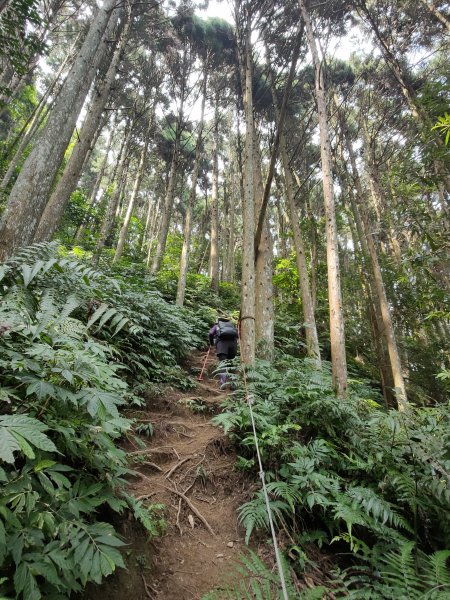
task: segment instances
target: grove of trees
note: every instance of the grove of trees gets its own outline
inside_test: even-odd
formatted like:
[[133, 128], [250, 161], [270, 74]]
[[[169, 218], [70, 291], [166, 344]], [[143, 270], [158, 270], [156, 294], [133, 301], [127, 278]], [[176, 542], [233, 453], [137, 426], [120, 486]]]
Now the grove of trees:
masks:
[[[317, 472], [337, 458], [339, 419], [353, 443], [339, 475], [341, 482], [367, 468], [374, 490], [381, 480], [397, 489], [375, 516], [369, 497], [355, 494], [347, 510], [363, 507], [380, 525], [363, 524], [361, 516], [332, 516], [346, 522], [349, 534], [335, 533], [358, 555], [374, 541], [354, 542], [351, 527], [368, 527], [371, 535], [395, 546], [407, 512], [416, 548], [428, 554], [450, 547], [450, 475], [448, 424], [449, 356], [450, 231], [449, 4], [443, 0], [287, 0], [236, 0], [215, 4], [223, 16], [207, 16], [208, 1], [58, 0], [0, 0], [0, 280], [5, 305], [0, 311], [1, 370], [7, 371], [16, 360], [21, 364], [1, 382], [2, 420], [13, 429], [11, 451], [0, 456], [10, 468], [19, 469], [12, 452], [21, 450], [31, 461], [33, 440], [15, 428], [22, 413], [26, 427], [37, 427], [55, 390], [16, 391], [18, 373], [40, 371], [29, 364], [31, 349], [19, 360], [20, 343], [14, 337], [30, 335], [30, 349], [45, 329], [26, 330], [48, 310], [48, 328], [60, 320], [65, 285], [70, 293], [98, 276], [119, 277], [122, 292], [136, 294], [128, 305], [139, 311], [139, 278], [145, 307], [157, 289], [180, 316], [203, 304], [231, 313], [240, 323], [240, 360], [247, 374], [258, 373], [255, 397], [264, 398], [264, 377], [273, 372], [286, 395], [304, 394], [305, 408], [315, 393], [326, 403], [322, 419], [330, 419], [329, 457], [315, 463]], [[96, 322], [113, 327], [103, 341], [118, 347], [126, 364], [126, 330], [138, 339], [126, 301]], [[56, 583], [41, 564], [14, 581], [17, 598], [39, 598], [39, 576], [58, 589], [78, 590], [90, 577]], [[362, 406], [337, 417], [359, 392], [395, 421], [367, 432]], [[400, 454], [393, 441], [391, 472], [375, 441], [398, 435], [402, 427], [416, 430], [417, 449]], [[326, 513], [334, 492], [329, 479], [308, 485], [318, 496], [304, 506]], [[302, 427], [324, 437], [327, 426], [311, 406]], [[297, 421], [295, 410], [281, 398], [276, 427]], [[286, 486], [295, 485], [291, 464], [307, 458], [298, 451], [290, 463], [280, 449]], [[87, 288], [73, 312], [84, 306], [87, 324], [97, 308]], [[41, 429], [41, 452], [60, 448], [47, 434], [56, 427], [55, 421]], [[295, 378], [287, 360], [277, 367], [281, 352], [304, 362]], [[0, 517], [8, 519], [17, 507], [8, 495], [0, 506]], [[113, 287], [101, 299], [101, 282], [92, 293], [101, 302], [114, 303]], [[109, 371], [105, 394], [116, 393], [120, 386]], [[374, 455], [358, 454], [357, 430]], [[0, 555], [8, 574], [15, 559], [6, 548]], [[411, 480], [400, 481], [401, 460], [411, 465]], [[14, 314], [31, 311], [16, 331]], [[121, 478], [122, 456], [116, 456], [116, 477]], [[56, 284], [48, 283], [49, 270], [57, 268]], [[93, 354], [99, 362], [108, 360], [99, 348]], [[179, 359], [173, 339], [167, 352]], [[286, 443], [288, 427], [274, 445]], [[299, 515], [279, 518], [286, 525]], [[43, 289], [31, 290], [41, 276]], [[102, 408], [117, 418], [116, 407]], [[224, 414], [240, 413], [239, 404]], [[162, 320], [170, 330], [169, 312]], [[392, 593], [380, 588], [380, 599]], [[302, 504], [303, 490], [293, 501]], [[108, 560], [121, 564], [113, 552]]]

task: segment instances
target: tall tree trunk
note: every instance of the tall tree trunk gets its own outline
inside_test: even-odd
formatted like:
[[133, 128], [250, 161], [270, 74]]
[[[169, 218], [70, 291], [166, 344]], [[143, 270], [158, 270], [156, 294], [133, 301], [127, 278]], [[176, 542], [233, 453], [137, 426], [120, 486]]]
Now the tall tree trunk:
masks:
[[226, 257], [227, 265], [227, 281], [234, 282], [235, 278], [235, 226], [236, 194], [234, 185], [232, 185], [230, 191], [230, 201], [229, 224], [229, 234], [227, 246], [227, 259]]
[[[387, 64], [391, 70], [410, 109], [413, 117], [418, 124], [420, 132], [425, 134], [426, 136], [433, 135], [433, 141], [438, 149], [443, 149], [444, 143], [440, 136], [432, 131], [433, 122], [431, 121], [427, 112], [418, 99], [414, 89], [410, 82], [407, 73], [391, 49], [366, 3], [366, 0], [357, 0], [357, 4], [369, 23], [374, 33], [381, 51]], [[434, 157], [433, 162], [435, 171], [441, 179], [446, 188], [448, 194], [450, 192], [450, 177], [448, 169], [441, 159]]]
[[[17, 143], [20, 143], [8, 166], [8, 168], [0, 184], [0, 190], [4, 191], [7, 187], [21, 159], [26, 148], [38, 130], [53, 105], [55, 100], [48, 107], [47, 101], [60, 80], [63, 73], [68, 64], [72, 63], [74, 56], [74, 52], [77, 46], [80, 35], [76, 39], [49, 86], [47, 88], [35, 109], [20, 132], [9, 146], [7, 153], [8, 157], [12, 152]], [[57, 90], [56, 98], [60, 90]]]
[[131, 138], [132, 127], [132, 123], [129, 123], [125, 133], [118, 159], [119, 160], [116, 172], [113, 176], [113, 180], [116, 184], [115, 188], [110, 198], [105, 216], [104, 217], [100, 234], [93, 256], [93, 264], [98, 264], [101, 253], [114, 225], [116, 213], [124, 183], [124, 177], [126, 162], [128, 158], [127, 153]]
[[211, 279], [211, 287], [217, 294], [219, 291], [219, 234], [218, 179], [218, 165], [219, 143], [219, 121], [218, 94], [216, 91], [215, 97], [214, 120], [213, 147], [213, 164], [212, 177], [211, 200], [211, 226], [210, 249], [210, 262], [209, 275]]
[[87, 115], [84, 121], [76, 144], [61, 176], [45, 208], [34, 237], [35, 242], [45, 241], [52, 238], [60, 222], [71, 195], [75, 189], [88, 153], [92, 150], [92, 146], [95, 135], [99, 128], [103, 112], [109, 97], [123, 49], [127, 41], [131, 22], [130, 12], [128, 11], [125, 25], [116, 48], [109, 58], [109, 64], [104, 75], [100, 76], [94, 87], [92, 101], [89, 105]]
[[176, 127], [174, 147], [164, 202], [163, 209], [158, 237], [157, 245], [153, 259], [151, 270], [152, 274], [158, 272], [161, 267], [166, 244], [173, 207], [176, 183], [182, 124], [184, 109], [184, 91], [183, 89]]
[[[256, 256], [255, 265], [255, 325], [256, 353], [258, 357], [268, 360], [273, 360], [274, 344], [274, 317], [273, 294], [273, 242], [269, 224], [268, 214], [266, 213], [258, 245], [255, 249]], [[261, 154], [258, 136], [255, 125], [253, 123], [253, 156], [255, 207], [255, 215], [261, 214], [265, 191], [263, 181], [261, 169]]]
[[0, 226], [0, 261], [6, 260], [18, 247], [31, 243], [47, 200], [51, 187], [71, 138], [78, 116], [98, 67], [106, 49], [107, 37], [113, 30], [116, 19], [111, 17], [111, 13], [118, 14], [115, 8], [117, 0], [106, 0], [104, 4], [97, 12], [81, 49], [62, 88], [58, 98], [37, 143], [26, 160], [11, 192]]
[[346, 125], [343, 123], [343, 132], [358, 197], [358, 206], [354, 206], [355, 218], [357, 225], [360, 231], [361, 246], [367, 248], [373, 279], [373, 286], [374, 300], [379, 309], [380, 329], [385, 340], [390, 362], [393, 380], [395, 386], [397, 403], [399, 410], [404, 410], [407, 403], [406, 389], [403, 377], [401, 361], [397, 346], [391, 314], [373, 237], [370, 226], [368, 215], [365, 209], [366, 201], [357, 169], [355, 156]]
[[189, 263], [189, 259], [191, 239], [193, 210], [195, 205], [197, 184], [201, 157], [201, 150], [203, 138], [204, 116], [206, 97], [207, 75], [206, 67], [205, 69], [202, 86], [202, 98], [199, 128], [195, 152], [195, 157], [191, 180], [191, 189], [187, 205], [184, 227], [183, 238], [183, 243], [180, 261], [180, 269], [177, 287], [176, 303], [179, 307], [184, 305], [186, 285]]
[[[94, 186], [90, 195], [88, 203], [88, 210], [90, 211], [93, 206], [97, 203], [97, 198], [101, 183], [105, 174], [108, 162], [109, 153], [111, 149], [114, 137], [115, 127], [117, 120], [117, 112], [115, 114], [109, 134], [106, 148], [102, 163], [94, 184]], [[77, 231], [73, 243], [78, 244], [82, 239], [87, 226], [91, 218], [90, 213], [86, 214]]]
[[293, 235], [297, 269], [299, 276], [300, 295], [302, 300], [303, 317], [304, 323], [307, 352], [308, 356], [315, 360], [317, 368], [321, 368], [321, 360], [319, 344], [312, 297], [310, 286], [303, 239], [298, 212], [295, 203], [295, 197], [293, 181], [286, 149], [284, 133], [281, 142], [281, 155], [285, 179], [285, 189], [288, 208], [290, 215], [290, 222]]
[[[365, 168], [368, 178], [373, 204], [380, 227], [382, 227], [383, 219], [387, 224], [387, 228], [389, 231], [389, 241], [392, 252], [392, 256], [397, 266], [400, 267], [402, 261], [401, 248], [393, 227], [384, 192], [380, 182], [379, 172], [375, 158], [375, 151], [367, 129], [367, 125], [364, 121], [362, 126], [364, 146], [364, 158]], [[394, 198], [391, 186], [391, 206]]]
[[298, 0], [304, 23], [309, 47], [312, 55], [315, 72], [315, 92], [318, 111], [324, 197], [326, 220], [327, 258], [328, 282], [328, 291], [330, 315], [330, 334], [333, 384], [339, 397], [345, 396], [347, 388], [347, 369], [345, 345], [344, 323], [341, 290], [336, 217], [332, 175], [330, 140], [328, 126], [323, 66], [320, 60], [311, 22], [305, 4], [304, 0]]
[[158, 237], [157, 245], [151, 269], [152, 274], [159, 271], [161, 267], [167, 239], [172, 212], [174, 199], [178, 160], [179, 144], [179, 135], [177, 134], [169, 175], [168, 184], [162, 209], [161, 222]]
[[153, 126], [153, 114], [149, 120], [149, 126], [146, 135], [145, 141], [141, 153], [136, 177], [122, 226], [120, 232], [117, 246], [114, 257], [113, 262], [118, 262], [121, 258], [127, 237], [129, 227], [135, 204], [141, 185], [145, 170], [145, 163], [147, 155], [147, 151], [150, 131]]
[[[297, 268], [299, 277], [300, 295], [301, 295], [307, 352], [308, 355], [315, 360], [317, 368], [321, 368], [321, 360], [319, 343], [310, 286], [303, 239], [298, 212], [295, 203], [294, 185], [287, 152], [284, 131], [280, 130], [280, 151], [284, 174], [285, 184], [285, 190], [292, 231], [293, 234]], [[279, 122], [279, 116], [278, 101], [274, 84], [273, 78], [271, 78], [271, 88], [275, 113]]]
[[154, 202], [154, 210], [152, 215], [151, 222], [147, 239], [147, 253], [146, 264], [147, 268], [150, 268], [152, 255], [153, 245], [158, 236], [160, 223], [159, 217], [162, 203], [163, 199], [159, 196]]
[[[361, 218], [354, 192], [355, 182], [348, 171], [347, 162], [343, 159], [345, 182], [357, 232], [356, 235], [351, 219], [349, 224], [352, 235], [353, 244], [357, 258], [357, 267], [359, 271], [363, 289], [367, 300], [367, 310], [375, 349], [377, 357], [383, 394], [386, 406], [391, 408], [395, 403], [394, 390], [395, 386], [391, 369], [384, 330], [383, 320], [377, 293], [371, 271], [370, 259], [365, 230]], [[362, 192], [357, 189], [358, 195]], [[362, 202], [359, 196], [357, 201]]]
[[252, 63], [251, 32], [250, 21], [246, 27], [244, 45], [244, 56], [242, 63], [244, 97], [245, 119], [246, 128], [245, 137], [244, 172], [244, 192], [242, 212], [243, 222], [242, 274], [241, 317], [240, 325], [241, 333], [241, 359], [244, 364], [253, 364], [255, 359], [255, 252], [254, 247], [255, 225], [254, 180], [254, 170], [253, 133], [254, 129], [252, 83], [253, 68]]

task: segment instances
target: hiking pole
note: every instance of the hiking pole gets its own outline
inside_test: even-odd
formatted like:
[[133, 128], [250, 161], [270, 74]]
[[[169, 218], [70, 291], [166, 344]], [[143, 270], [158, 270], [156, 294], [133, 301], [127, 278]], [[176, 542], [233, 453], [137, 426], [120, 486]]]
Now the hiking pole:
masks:
[[208, 351], [205, 357], [205, 358], [201, 372], [198, 378], [199, 381], [203, 380], [202, 379], [203, 374], [205, 369], [207, 360], [209, 356], [211, 348], [211, 346], [209, 346], [208, 349]]

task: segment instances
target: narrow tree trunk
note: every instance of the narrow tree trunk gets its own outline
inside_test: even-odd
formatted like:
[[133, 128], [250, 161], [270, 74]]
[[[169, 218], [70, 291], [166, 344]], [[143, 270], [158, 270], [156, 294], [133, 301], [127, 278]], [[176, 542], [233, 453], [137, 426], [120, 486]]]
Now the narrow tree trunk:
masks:
[[[319, 344], [313, 304], [311, 293], [303, 240], [299, 217], [295, 203], [294, 185], [287, 152], [284, 131], [280, 129], [280, 153], [283, 167], [285, 183], [285, 191], [293, 236], [297, 267], [299, 278], [300, 293], [302, 300], [303, 317], [304, 321], [306, 343], [308, 356], [315, 360], [317, 368], [321, 369], [321, 360]], [[271, 87], [272, 95], [277, 121], [279, 121], [279, 116], [278, 101], [274, 84], [273, 78], [271, 78]]]
[[144, 174], [146, 157], [147, 157], [148, 139], [151, 127], [153, 126], [153, 115], [150, 119], [150, 124], [148, 128], [144, 145], [142, 149], [136, 177], [131, 195], [123, 223], [120, 232], [117, 246], [113, 261], [114, 263], [119, 261], [122, 255], [128, 233], [129, 226], [133, 212], [135, 203], [138, 195]]
[[[19, 247], [31, 243], [47, 200], [51, 187], [71, 138], [78, 116], [95, 74], [97, 68], [106, 50], [105, 32], [111, 33], [115, 20], [110, 16], [116, 5], [116, 0], [106, 0], [104, 4], [97, 12], [81, 49], [62, 88], [58, 98], [37, 143], [26, 160], [11, 192], [0, 226], [0, 261], [5, 260]], [[110, 21], [112, 26], [107, 27]]]
[[349, 155], [355, 185], [360, 206], [354, 208], [357, 225], [360, 229], [361, 243], [365, 245], [370, 259], [375, 294], [374, 301], [378, 304], [382, 327], [382, 332], [385, 339], [390, 361], [393, 379], [396, 391], [397, 402], [399, 410], [404, 410], [407, 403], [406, 390], [402, 372], [402, 367], [392, 320], [376, 249], [370, 226], [368, 215], [364, 207], [366, 203], [357, 169], [355, 156], [345, 123], [343, 130], [347, 151]]
[[[389, 239], [392, 252], [392, 256], [397, 266], [400, 267], [402, 259], [400, 245], [394, 231], [385, 196], [380, 181], [379, 173], [375, 158], [375, 152], [371, 142], [366, 123], [363, 123], [364, 159], [365, 166], [374, 207], [378, 222], [382, 228], [383, 219], [387, 224], [389, 231]], [[391, 187], [391, 201], [389, 204], [391, 207], [394, 199], [392, 185]]]
[[146, 264], [147, 268], [150, 268], [152, 255], [153, 245], [155, 240], [158, 236], [160, 223], [159, 218], [161, 208], [162, 200], [159, 196], [154, 203], [154, 210], [152, 215], [151, 222], [147, 239], [147, 253]]
[[[112, 123], [105, 152], [101, 166], [95, 181], [95, 183], [88, 202], [88, 210], [90, 211], [93, 206], [97, 203], [97, 198], [101, 183], [106, 171], [109, 155], [114, 137], [117, 113]], [[78, 244], [82, 239], [87, 226], [91, 218], [89, 213], [85, 215], [85, 216], [77, 231], [73, 243]]]
[[7, 155], [10, 155], [16, 144], [20, 141], [19, 146], [9, 164], [6, 172], [0, 184], [0, 190], [4, 191], [7, 187], [21, 159], [26, 148], [43, 122], [51, 107], [46, 104], [48, 99], [57, 85], [67, 65], [72, 62], [74, 50], [78, 44], [78, 36], [58, 70], [50, 85], [49, 85], [29, 119], [8, 149]]
[[[274, 317], [273, 294], [273, 243], [267, 211], [262, 227], [258, 245], [255, 249], [256, 258], [255, 263], [255, 325], [256, 353], [258, 357], [269, 361], [273, 359], [274, 345]], [[255, 200], [255, 215], [261, 214], [265, 191], [262, 177], [261, 166], [262, 162], [258, 134], [253, 123], [253, 167], [254, 173], [253, 177]], [[257, 236], [255, 231], [255, 240]]]
[[245, 34], [244, 58], [242, 68], [244, 75], [243, 83], [246, 131], [245, 136], [244, 181], [244, 192], [242, 212], [243, 222], [242, 274], [241, 319], [240, 323], [241, 335], [241, 359], [244, 364], [249, 365], [253, 364], [255, 359], [255, 255], [254, 246], [255, 224], [254, 185], [253, 175], [254, 171], [253, 160], [254, 156], [253, 149], [253, 133], [254, 129], [252, 85], [252, 56], [250, 23], [248, 23]]
[[161, 221], [157, 245], [151, 269], [152, 274], [159, 271], [161, 267], [166, 244], [173, 206], [177, 171], [179, 146], [179, 137], [177, 133], [175, 145], [170, 168], [168, 184], [165, 196]]
[[217, 294], [219, 291], [219, 252], [218, 248], [219, 242], [219, 229], [218, 188], [218, 165], [219, 143], [219, 122], [218, 95], [216, 92], [215, 102], [214, 117], [213, 150], [213, 165], [212, 176], [211, 199], [211, 226], [210, 249], [210, 262], [209, 275], [211, 279], [211, 287]]
[[235, 276], [235, 263], [234, 259], [235, 255], [235, 217], [236, 195], [234, 186], [232, 186], [230, 192], [230, 202], [229, 225], [229, 235], [227, 249], [227, 281], [234, 282]]
[[[444, 142], [438, 134], [431, 131], [434, 124], [431, 120], [426, 110], [420, 103], [405, 71], [403, 67], [392, 51], [366, 4], [366, 0], [358, 0], [358, 4], [370, 25], [374, 33], [386, 62], [398, 83], [401, 91], [411, 111], [413, 117], [419, 126], [419, 131], [427, 137], [430, 133], [433, 134], [433, 141], [438, 148], [443, 148]], [[446, 188], [448, 194], [450, 192], [450, 177], [446, 166], [439, 158], [433, 158], [434, 169], [441, 179]]]
[[132, 124], [129, 124], [128, 130], [126, 132], [119, 156], [119, 161], [116, 172], [113, 176], [113, 181], [116, 180], [116, 186], [111, 196], [103, 222], [99, 238], [93, 256], [93, 264], [98, 264], [101, 253], [114, 225], [115, 217], [121, 194], [124, 184], [124, 175], [127, 158], [127, 152], [131, 138]]
[[195, 157], [191, 180], [191, 189], [187, 205], [184, 227], [183, 243], [180, 261], [180, 269], [177, 287], [176, 303], [179, 307], [184, 305], [186, 285], [188, 271], [192, 226], [192, 219], [196, 196], [196, 192], [201, 156], [201, 149], [203, 138], [204, 116], [206, 96], [207, 72], [205, 68], [202, 89], [203, 89], [202, 98], [199, 129], [196, 145]]
[[319, 344], [312, 297], [307, 266], [303, 239], [298, 212], [295, 203], [295, 197], [293, 181], [286, 150], [284, 135], [281, 144], [281, 155], [285, 179], [285, 185], [286, 197], [290, 216], [290, 220], [293, 236], [296, 259], [296, 263], [299, 276], [300, 296], [301, 294], [307, 352], [308, 356], [315, 360], [317, 368], [321, 368], [321, 360]]
[[312, 55], [315, 72], [315, 91], [318, 110], [324, 198], [326, 218], [327, 257], [329, 306], [330, 312], [330, 334], [333, 384], [339, 397], [345, 396], [347, 388], [347, 369], [345, 345], [344, 325], [341, 290], [336, 217], [332, 175], [330, 140], [329, 136], [323, 66], [320, 60], [309, 15], [306, 9], [304, 0], [298, 0], [304, 23], [309, 46]]
[[104, 109], [108, 100], [115, 77], [122, 52], [127, 40], [130, 27], [130, 15], [128, 11], [127, 19], [118, 44], [114, 52], [110, 57], [110, 62], [105, 74], [97, 81], [93, 91], [93, 98], [84, 121], [75, 146], [63, 172], [45, 208], [33, 240], [37, 242], [51, 239], [58, 227], [71, 195], [75, 189], [88, 153], [92, 150], [94, 136], [99, 127]]

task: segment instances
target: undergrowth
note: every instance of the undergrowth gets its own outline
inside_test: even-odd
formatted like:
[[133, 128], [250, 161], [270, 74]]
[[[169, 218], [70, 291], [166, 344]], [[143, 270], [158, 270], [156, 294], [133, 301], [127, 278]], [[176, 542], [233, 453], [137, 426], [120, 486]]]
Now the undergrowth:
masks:
[[68, 255], [63, 255], [56, 244], [39, 244], [26, 249], [0, 268], [0, 367], [1, 371], [0, 408], [0, 590], [1, 597], [31, 600], [64, 598], [83, 589], [88, 581], [98, 582], [124, 564], [119, 550], [124, 544], [111, 525], [113, 514], [130, 510], [151, 536], [158, 535], [164, 527], [163, 506], [135, 501], [125, 493], [125, 476], [130, 473], [125, 452], [117, 445], [121, 438], [133, 436], [133, 421], [123, 416], [120, 409], [144, 402], [135, 393], [143, 382], [165, 380], [183, 386], [190, 384], [176, 362], [200, 343], [207, 326], [200, 317], [167, 304], [159, 293], [119, 276], [113, 279]]
[[[447, 566], [450, 544], [450, 417], [448, 406], [421, 408], [410, 407], [406, 412], [385, 411], [377, 394], [365, 381], [352, 379], [348, 397], [342, 401], [336, 398], [332, 389], [329, 365], [325, 364], [322, 371], [317, 371], [311, 361], [280, 355], [274, 365], [261, 361], [247, 375], [272, 511], [278, 529], [283, 531], [283, 551], [293, 559], [291, 566], [300, 574], [309, 568], [308, 551], [313, 545], [334, 554], [336, 571], [328, 580], [335, 597], [386, 599], [399, 598], [450, 598], [450, 576]], [[234, 376], [238, 389], [223, 403], [223, 412], [213, 419], [234, 440], [239, 456], [237, 466], [241, 469], [256, 470], [255, 446], [249, 411], [239, 372]], [[240, 519], [246, 531], [247, 543], [255, 531], [268, 531], [268, 520], [263, 494], [260, 490], [239, 509]], [[230, 594], [230, 598], [248, 597]]]

